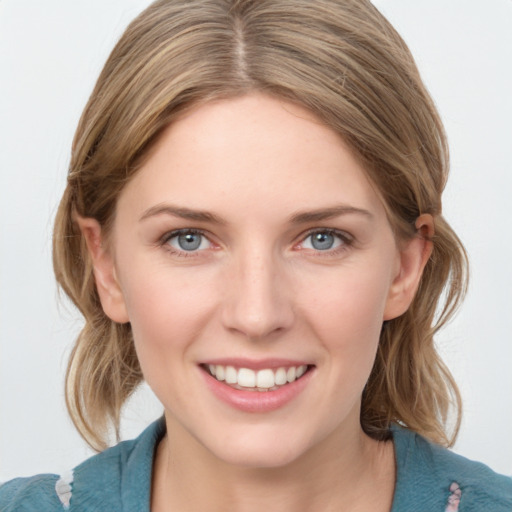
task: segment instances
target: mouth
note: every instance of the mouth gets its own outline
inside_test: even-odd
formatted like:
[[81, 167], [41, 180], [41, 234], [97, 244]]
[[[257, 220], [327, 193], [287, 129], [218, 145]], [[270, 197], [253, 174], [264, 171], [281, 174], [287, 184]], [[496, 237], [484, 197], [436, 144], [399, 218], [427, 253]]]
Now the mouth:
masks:
[[293, 383], [300, 379], [313, 368], [313, 365], [307, 365], [283, 366], [276, 368], [264, 368], [257, 370], [244, 367], [236, 367], [231, 365], [211, 364], [204, 364], [200, 367], [212, 377], [218, 381], [234, 389], [244, 391], [265, 392], [276, 391]]

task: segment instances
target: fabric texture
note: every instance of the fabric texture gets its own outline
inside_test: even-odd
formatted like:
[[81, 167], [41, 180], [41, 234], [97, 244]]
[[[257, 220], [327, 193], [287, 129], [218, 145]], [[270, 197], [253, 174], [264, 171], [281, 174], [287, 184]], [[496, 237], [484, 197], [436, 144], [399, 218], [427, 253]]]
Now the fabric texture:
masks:
[[[0, 512], [94, 512], [106, 510], [110, 512], [149, 512], [152, 468], [155, 449], [165, 433], [165, 423], [163, 418], [149, 426], [137, 439], [124, 442], [88, 459], [64, 476], [50, 474], [12, 480], [0, 486]], [[499, 475], [483, 464], [471, 461], [430, 442], [405, 428], [394, 426], [392, 430], [397, 466], [397, 479], [392, 512], [512, 512], [512, 478]]]

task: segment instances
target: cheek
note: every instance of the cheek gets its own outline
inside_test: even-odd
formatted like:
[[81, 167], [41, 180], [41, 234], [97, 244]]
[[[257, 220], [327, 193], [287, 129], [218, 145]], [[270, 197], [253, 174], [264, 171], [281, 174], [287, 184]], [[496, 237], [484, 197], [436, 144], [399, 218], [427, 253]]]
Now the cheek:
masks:
[[337, 380], [339, 385], [346, 389], [352, 389], [355, 397], [361, 392], [369, 376], [374, 360], [379, 341], [390, 280], [384, 268], [378, 264], [374, 266], [365, 266], [364, 271], [353, 269], [349, 272], [339, 270], [338, 274], [327, 276], [325, 280], [317, 278], [306, 284], [310, 291], [301, 304], [303, 315], [307, 320], [308, 328], [313, 330], [314, 336], [323, 346], [326, 361], [330, 368], [331, 378]]
[[169, 272], [169, 269], [161, 268], [141, 273], [136, 272], [133, 266], [133, 271], [124, 282], [123, 291], [139, 360], [144, 374], [179, 363], [191, 356], [190, 348], [208, 321], [211, 305], [208, 299], [212, 294], [202, 285], [200, 275], [192, 282], [186, 278], [186, 274], [177, 272]]
[[300, 306], [305, 315], [309, 316], [311, 321], [324, 335], [328, 339], [360, 337], [378, 336], [382, 325], [390, 280], [387, 272], [367, 266], [363, 270], [353, 269], [342, 269], [337, 272], [316, 275], [311, 279], [303, 283], [302, 288], [308, 292], [296, 292], [301, 297]]

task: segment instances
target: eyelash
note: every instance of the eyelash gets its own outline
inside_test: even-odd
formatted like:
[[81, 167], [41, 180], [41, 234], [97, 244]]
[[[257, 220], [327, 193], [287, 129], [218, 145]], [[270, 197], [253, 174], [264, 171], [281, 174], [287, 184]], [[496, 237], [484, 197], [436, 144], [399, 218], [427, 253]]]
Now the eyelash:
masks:
[[321, 250], [317, 249], [302, 249], [305, 250], [309, 250], [313, 251], [314, 255], [318, 257], [334, 257], [349, 249], [354, 243], [354, 238], [349, 234], [347, 232], [331, 228], [316, 228], [311, 230], [310, 230], [301, 236], [300, 241], [297, 245], [302, 245], [310, 237], [316, 234], [321, 234], [333, 236], [339, 239], [341, 243], [339, 246], [332, 249]]
[[196, 250], [191, 251], [181, 250], [172, 247], [169, 243], [172, 239], [182, 235], [196, 234], [201, 236], [207, 239], [211, 243], [212, 243], [210, 239], [206, 236], [205, 232], [199, 229], [191, 228], [184, 228], [169, 232], [163, 235], [159, 241], [159, 245], [163, 247], [173, 255], [180, 257], [196, 257], [200, 251]]
[[[331, 228], [315, 228], [304, 233], [300, 236], [300, 240], [294, 247], [301, 245], [310, 237], [316, 234], [323, 234], [336, 237], [342, 243], [333, 249], [320, 250], [318, 249], [302, 249], [305, 250], [311, 250], [316, 256], [323, 257], [336, 256], [345, 251], [354, 244], [354, 238], [346, 232]], [[211, 245], [212, 243], [210, 239], [203, 230], [192, 228], [185, 228], [174, 230], [163, 235], [159, 241], [159, 245], [163, 247], [172, 254], [179, 257], [197, 257], [198, 254], [206, 249], [187, 251], [174, 248], [168, 243], [173, 239], [181, 235], [195, 234], [204, 237]]]

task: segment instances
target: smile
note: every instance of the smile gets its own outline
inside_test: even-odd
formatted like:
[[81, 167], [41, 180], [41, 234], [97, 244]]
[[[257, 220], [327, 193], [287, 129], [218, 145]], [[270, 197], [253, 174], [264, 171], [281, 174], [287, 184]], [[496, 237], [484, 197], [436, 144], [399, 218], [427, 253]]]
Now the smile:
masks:
[[295, 381], [303, 376], [308, 371], [308, 366], [304, 365], [285, 367], [281, 367], [274, 369], [269, 368], [257, 370], [242, 367], [238, 368], [233, 366], [215, 365], [209, 365], [204, 368], [218, 381], [229, 385], [235, 389], [247, 391], [258, 391], [262, 392], [279, 390], [282, 387]]
[[206, 362], [199, 365], [206, 387], [222, 402], [235, 409], [245, 413], [268, 413], [279, 409], [295, 402], [314, 379], [316, 372], [316, 365], [302, 362], [279, 359], [260, 361], [240, 359], [231, 359]]

